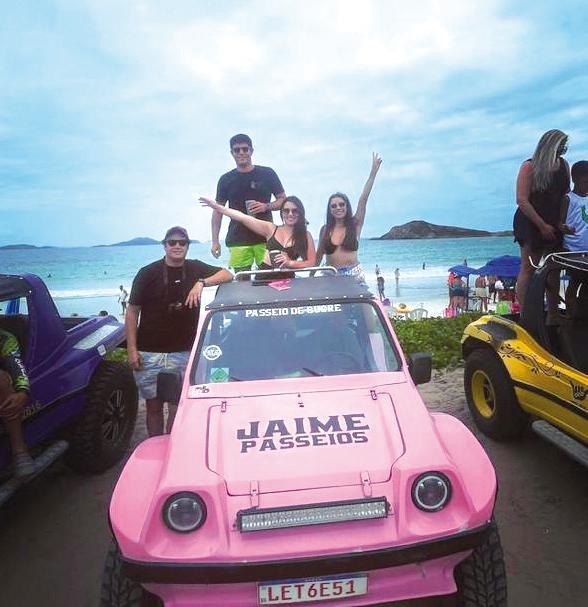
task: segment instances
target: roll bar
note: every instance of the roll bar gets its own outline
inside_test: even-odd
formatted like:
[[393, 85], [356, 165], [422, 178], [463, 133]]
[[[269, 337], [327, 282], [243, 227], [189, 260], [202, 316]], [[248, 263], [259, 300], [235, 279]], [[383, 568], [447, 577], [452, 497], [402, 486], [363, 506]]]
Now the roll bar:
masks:
[[272, 275], [287, 272], [296, 274], [309, 272], [309, 277], [313, 276], [318, 272], [336, 275], [338, 270], [331, 266], [313, 266], [311, 267], [294, 269], [288, 268], [276, 268], [260, 270], [238, 271], [233, 278], [237, 279], [241, 277], [257, 277], [261, 275], [270, 279]]

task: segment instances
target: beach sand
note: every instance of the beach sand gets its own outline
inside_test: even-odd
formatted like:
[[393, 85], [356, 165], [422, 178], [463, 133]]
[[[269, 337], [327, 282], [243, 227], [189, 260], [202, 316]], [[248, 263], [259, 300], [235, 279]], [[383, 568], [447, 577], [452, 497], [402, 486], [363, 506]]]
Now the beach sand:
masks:
[[[448, 372], [437, 372], [430, 383], [418, 388], [430, 410], [452, 414], [465, 423], [482, 442], [496, 468], [499, 485], [496, 516], [499, 525], [508, 573], [509, 605], [519, 606], [550, 607], [554, 605], [581, 607], [588, 592], [588, 578], [585, 574], [585, 547], [588, 543], [588, 491], [584, 468], [531, 434], [514, 443], [496, 443], [481, 436], [473, 426], [467, 410], [463, 390], [463, 370], [459, 368]], [[75, 474], [60, 461], [10, 500], [0, 513], [0, 561], [3, 565], [2, 604], [95, 607], [98, 603], [100, 578], [110, 535], [106, 514], [112, 490], [123, 463], [101, 475], [89, 476]], [[133, 440], [133, 446], [145, 438], [145, 408], [142, 402]]]
[[585, 469], [560, 451], [529, 431], [519, 440], [503, 443], [494, 442], [479, 432], [473, 422], [468, 410], [463, 387], [463, 367], [452, 370], [436, 372], [431, 382], [418, 388], [429, 410], [453, 415], [462, 421], [476, 436], [482, 444], [495, 467], [499, 488], [495, 512], [500, 531], [508, 575], [509, 605], [523, 606], [584, 605], [588, 584], [584, 551], [588, 541], [588, 487]]

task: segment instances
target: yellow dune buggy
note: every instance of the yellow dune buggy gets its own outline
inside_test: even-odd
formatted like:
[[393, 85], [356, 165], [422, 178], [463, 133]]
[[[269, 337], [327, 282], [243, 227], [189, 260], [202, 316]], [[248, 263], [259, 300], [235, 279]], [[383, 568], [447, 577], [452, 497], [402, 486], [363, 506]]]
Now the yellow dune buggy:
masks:
[[[499, 316], [487, 315], [467, 326], [462, 339], [462, 351], [465, 362], [464, 385], [469, 408], [479, 429], [494, 440], [518, 438], [530, 422], [533, 430], [565, 451], [576, 460], [588, 467], [588, 252], [551, 254], [534, 274], [530, 282], [522, 315]], [[568, 281], [564, 297], [560, 297], [557, 322], [548, 325], [545, 304], [550, 286], [555, 283], [552, 272]]]

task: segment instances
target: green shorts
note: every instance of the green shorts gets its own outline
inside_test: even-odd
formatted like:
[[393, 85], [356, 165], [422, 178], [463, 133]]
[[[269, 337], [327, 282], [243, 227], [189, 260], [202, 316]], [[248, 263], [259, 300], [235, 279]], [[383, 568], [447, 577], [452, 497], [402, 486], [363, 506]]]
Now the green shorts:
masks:
[[230, 268], [237, 269], [250, 268], [253, 264], [254, 260], [258, 268], [264, 259], [266, 251], [266, 243], [259, 243], [254, 245], [234, 246], [229, 247], [230, 254], [228, 264]]

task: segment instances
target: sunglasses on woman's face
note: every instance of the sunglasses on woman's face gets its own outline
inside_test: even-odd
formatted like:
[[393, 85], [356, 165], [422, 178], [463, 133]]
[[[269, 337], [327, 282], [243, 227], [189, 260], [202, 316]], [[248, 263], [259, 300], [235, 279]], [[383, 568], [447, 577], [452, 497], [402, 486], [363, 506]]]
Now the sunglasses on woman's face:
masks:
[[297, 215], [299, 214], [299, 210], [295, 208], [283, 208], [282, 211], [283, 214], [288, 214]]
[[186, 239], [168, 239], [166, 242], [168, 246], [172, 247], [178, 245], [182, 247], [186, 246], [188, 242]]
[[331, 209], [343, 208], [347, 205], [346, 204], [345, 202], [338, 202], [334, 203], [331, 203], [330, 206]]

